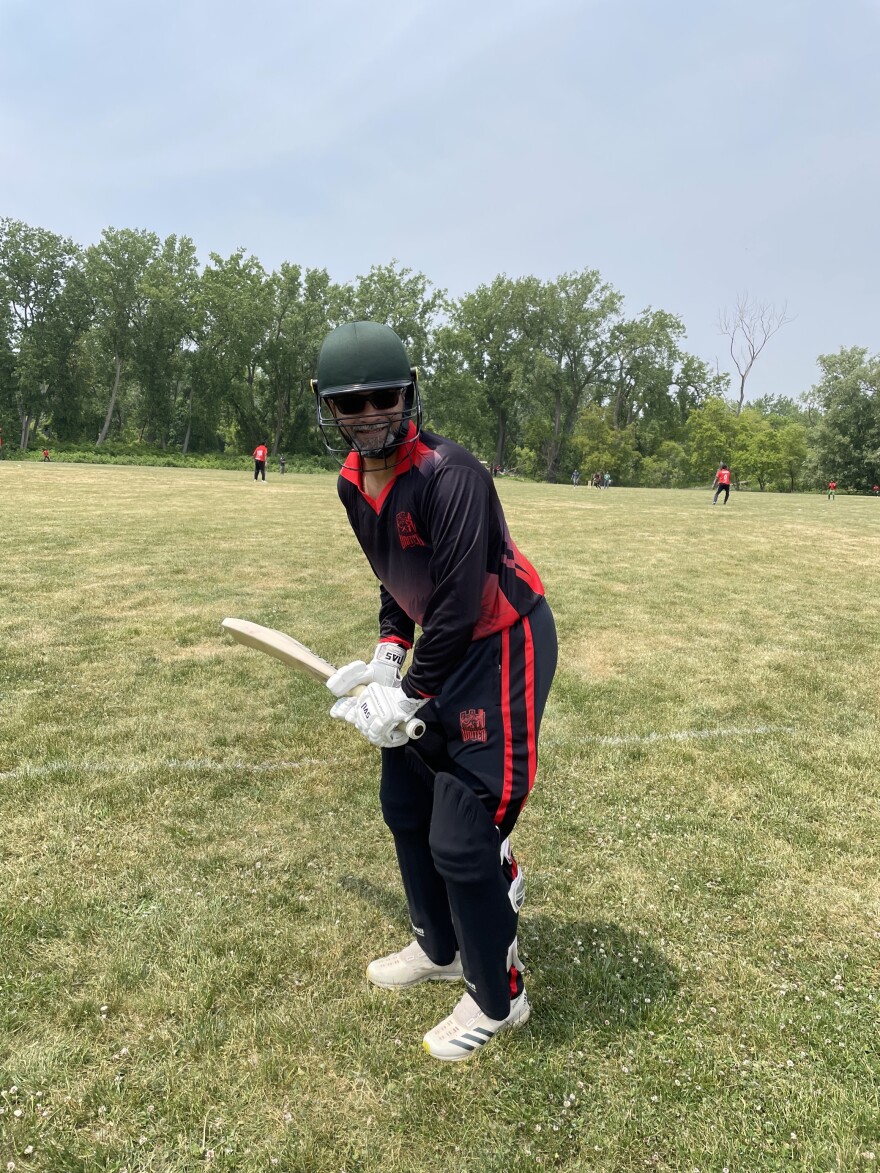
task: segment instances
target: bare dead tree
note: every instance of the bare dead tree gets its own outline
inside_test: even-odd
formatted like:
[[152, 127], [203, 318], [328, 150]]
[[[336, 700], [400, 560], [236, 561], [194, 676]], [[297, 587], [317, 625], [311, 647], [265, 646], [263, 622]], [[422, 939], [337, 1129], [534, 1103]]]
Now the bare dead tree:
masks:
[[739, 376], [739, 398], [737, 408], [737, 416], [741, 412], [745, 394], [746, 380], [756, 360], [772, 336], [794, 319], [787, 316], [787, 303], [778, 310], [773, 304], [759, 303], [749, 298], [748, 292], [737, 295], [737, 300], [733, 310], [724, 309], [719, 315], [719, 331], [729, 339], [729, 351]]

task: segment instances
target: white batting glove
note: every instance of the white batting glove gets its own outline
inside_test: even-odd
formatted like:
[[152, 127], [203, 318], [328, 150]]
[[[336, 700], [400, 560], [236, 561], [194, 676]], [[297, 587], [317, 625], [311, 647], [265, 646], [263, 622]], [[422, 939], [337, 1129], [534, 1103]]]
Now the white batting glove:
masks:
[[[362, 731], [358, 723], [358, 706], [360, 698], [352, 696], [345, 696], [335, 702], [330, 711], [331, 717], [345, 721]], [[386, 748], [392, 748], [406, 743], [409, 739], [403, 729], [395, 728], [387, 736], [377, 737], [368, 736], [372, 744]]]
[[345, 720], [352, 724], [355, 724], [355, 717], [353, 711], [357, 701], [357, 697], [351, 696], [344, 696], [333, 704], [330, 711], [330, 716], [335, 719]]
[[375, 683], [389, 687], [399, 687], [401, 682], [401, 671], [407, 655], [407, 650], [399, 644], [392, 642], [379, 642], [375, 650], [370, 666], [372, 670], [372, 675], [369, 683]]
[[353, 707], [346, 711], [345, 718], [374, 745], [389, 748], [405, 744], [409, 739], [405, 729], [407, 723], [428, 700], [409, 698], [399, 687], [392, 687], [372, 682], [359, 697], [355, 698]]
[[376, 647], [372, 661], [368, 664], [358, 659], [338, 669], [326, 682], [326, 686], [336, 697], [344, 697], [359, 685], [375, 682], [390, 687], [399, 687], [401, 678], [400, 671], [404, 663], [407, 652], [401, 645], [391, 642], [380, 642]]

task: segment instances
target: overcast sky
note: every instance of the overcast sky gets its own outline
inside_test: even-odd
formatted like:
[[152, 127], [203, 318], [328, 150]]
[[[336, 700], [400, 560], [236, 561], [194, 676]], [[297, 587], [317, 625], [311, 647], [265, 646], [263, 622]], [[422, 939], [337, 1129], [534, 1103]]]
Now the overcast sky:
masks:
[[880, 352], [880, 0], [370, 0], [248, 0], [0, 0], [0, 213], [90, 244], [107, 225], [192, 236], [202, 261], [244, 245], [270, 269], [285, 260], [326, 269], [341, 282], [395, 258], [457, 296], [500, 274], [550, 277], [592, 267], [624, 294], [629, 314], [651, 305], [682, 316], [692, 352], [731, 370], [717, 316], [741, 292], [782, 307], [794, 318], [769, 344], [751, 376], [749, 395], [802, 393], [816, 380], [815, 356], [855, 344]]

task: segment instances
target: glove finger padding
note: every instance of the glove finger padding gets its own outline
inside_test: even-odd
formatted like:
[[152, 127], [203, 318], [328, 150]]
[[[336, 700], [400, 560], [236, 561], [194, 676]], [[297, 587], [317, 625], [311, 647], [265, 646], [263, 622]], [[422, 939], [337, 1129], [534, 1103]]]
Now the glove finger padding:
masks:
[[335, 719], [345, 720], [352, 724], [356, 724], [356, 717], [355, 710], [357, 703], [357, 697], [345, 696], [340, 699], [331, 707], [330, 716]]
[[344, 697], [351, 693], [352, 689], [359, 685], [371, 682], [373, 678], [371, 666], [360, 660], [356, 660], [338, 669], [326, 682], [326, 686], [336, 697]]
[[394, 748], [399, 747], [407, 743], [410, 739], [404, 730], [399, 728], [395, 728], [385, 735], [372, 734], [368, 736], [368, 740], [374, 745], [380, 748]]

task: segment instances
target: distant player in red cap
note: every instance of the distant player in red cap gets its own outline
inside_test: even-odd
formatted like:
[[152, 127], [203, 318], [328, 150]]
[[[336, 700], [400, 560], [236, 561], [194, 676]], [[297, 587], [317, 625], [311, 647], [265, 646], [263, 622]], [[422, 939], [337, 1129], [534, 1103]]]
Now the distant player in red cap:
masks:
[[835, 496], [836, 486], [836, 481], [831, 480], [828, 485], [828, 493], [827, 495], [829, 500], [833, 500]]

